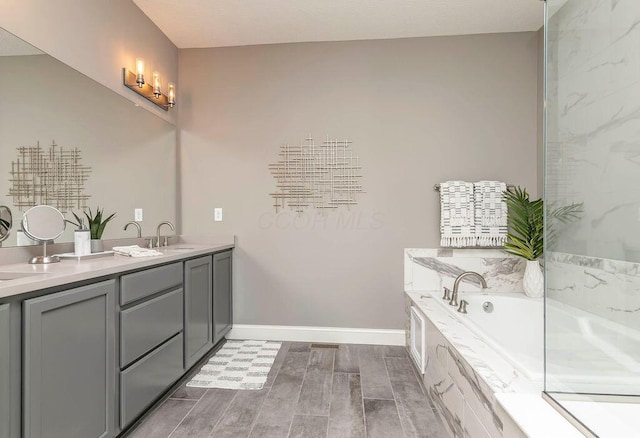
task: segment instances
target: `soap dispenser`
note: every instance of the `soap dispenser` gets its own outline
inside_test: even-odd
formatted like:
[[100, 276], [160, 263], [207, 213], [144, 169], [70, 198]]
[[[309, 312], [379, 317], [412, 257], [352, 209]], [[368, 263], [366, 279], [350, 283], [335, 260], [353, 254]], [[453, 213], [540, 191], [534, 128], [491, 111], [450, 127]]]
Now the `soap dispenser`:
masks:
[[84, 220], [81, 220], [80, 225], [80, 229], [75, 230], [74, 235], [74, 252], [76, 256], [81, 256], [91, 254], [91, 242], [90, 231], [86, 228], [84, 224]]

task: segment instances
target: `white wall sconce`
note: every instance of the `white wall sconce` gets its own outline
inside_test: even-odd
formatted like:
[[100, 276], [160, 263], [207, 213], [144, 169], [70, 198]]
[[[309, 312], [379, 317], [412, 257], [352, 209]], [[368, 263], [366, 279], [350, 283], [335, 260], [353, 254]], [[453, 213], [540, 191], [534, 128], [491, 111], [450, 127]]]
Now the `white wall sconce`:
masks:
[[162, 93], [159, 71], [153, 71], [153, 78], [150, 84], [145, 81], [144, 76], [144, 60], [141, 58], [136, 58], [136, 73], [132, 72], [125, 67], [123, 70], [123, 84], [130, 89], [158, 106], [167, 112], [169, 108], [174, 108], [176, 104], [175, 93], [175, 85], [172, 81], [168, 83], [168, 96]]

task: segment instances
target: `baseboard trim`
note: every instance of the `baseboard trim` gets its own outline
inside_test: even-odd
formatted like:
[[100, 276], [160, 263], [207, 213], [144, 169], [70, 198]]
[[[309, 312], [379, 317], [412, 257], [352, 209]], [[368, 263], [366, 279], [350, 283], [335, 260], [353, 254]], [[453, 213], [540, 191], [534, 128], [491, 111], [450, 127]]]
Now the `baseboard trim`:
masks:
[[226, 339], [239, 340], [243, 339], [278, 341], [317, 342], [380, 345], [405, 345], [405, 330], [369, 329], [325, 327], [291, 326], [257, 325], [234, 324], [232, 330], [227, 334]]

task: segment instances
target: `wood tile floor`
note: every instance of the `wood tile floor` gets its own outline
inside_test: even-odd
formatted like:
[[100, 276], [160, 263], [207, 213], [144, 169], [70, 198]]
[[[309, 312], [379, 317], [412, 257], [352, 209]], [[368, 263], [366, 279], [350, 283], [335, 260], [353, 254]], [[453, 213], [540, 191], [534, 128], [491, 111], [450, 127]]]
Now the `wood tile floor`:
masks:
[[181, 387], [127, 437], [140, 438], [204, 438], [208, 437], [251, 438], [317, 438], [378, 437], [382, 438], [447, 437], [445, 429], [436, 415], [404, 347], [389, 346], [341, 345], [337, 349], [311, 348], [311, 344], [284, 342], [277, 356], [264, 388], [257, 391], [246, 390], [208, 389]]

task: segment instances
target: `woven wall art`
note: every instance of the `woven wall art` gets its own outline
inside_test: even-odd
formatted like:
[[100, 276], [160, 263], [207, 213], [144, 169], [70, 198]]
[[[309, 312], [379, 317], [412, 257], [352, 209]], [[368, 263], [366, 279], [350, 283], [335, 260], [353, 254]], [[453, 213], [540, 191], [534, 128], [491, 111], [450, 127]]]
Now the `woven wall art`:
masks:
[[276, 192], [269, 194], [274, 200], [274, 206], [277, 212], [282, 209], [289, 208], [299, 213], [311, 208], [323, 211], [356, 205], [358, 201], [358, 195], [363, 193], [361, 168], [358, 156], [354, 155], [350, 140], [332, 140], [328, 138], [317, 146], [313, 138], [309, 137], [301, 144], [297, 146], [286, 144], [280, 146], [279, 159], [276, 163], [270, 164], [269, 168], [276, 181]]
[[86, 182], [91, 172], [91, 167], [81, 164], [82, 158], [80, 149], [76, 148], [65, 149], [57, 145], [54, 140], [49, 148], [43, 149], [38, 142], [35, 146], [17, 146], [17, 158], [11, 163], [9, 197], [13, 197], [13, 205], [21, 211], [36, 205], [50, 205], [65, 213], [73, 209], [81, 209], [86, 207], [86, 201], [91, 197], [84, 192]]

